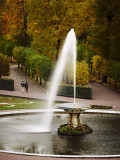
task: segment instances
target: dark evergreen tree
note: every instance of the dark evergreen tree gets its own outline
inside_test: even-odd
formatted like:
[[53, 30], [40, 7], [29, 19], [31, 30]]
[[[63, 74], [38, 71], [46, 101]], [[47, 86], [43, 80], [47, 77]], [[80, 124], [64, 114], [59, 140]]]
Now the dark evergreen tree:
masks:
[[[120, 44], [119, 46], [120, 38], [120, 1], [118, 0], [95, 0], [95, 4], [94, 6], [96, 19], [95, 24], [95, 26], [91, 33], [91, 42], [93, 47], [97, 49], [98, 53], [101, 57], [106, 59], [109, 60], [116, 60], [120, 61]], [[104, 74], [103, 78], [103, 82], [107, 82], [107, 78]]]
[[104, 58], [109, 59], [120, 60], [120, 57], [118, 53], [120, 52], [120, 47], [119, 43], [120, 39], [120, 2], [119, 0], [95, 0], [95, 6], [94, 6], [96, 18], [95, 26], [91, 33], [91, 41], [93, 46], [98, 49], [98, 53]]

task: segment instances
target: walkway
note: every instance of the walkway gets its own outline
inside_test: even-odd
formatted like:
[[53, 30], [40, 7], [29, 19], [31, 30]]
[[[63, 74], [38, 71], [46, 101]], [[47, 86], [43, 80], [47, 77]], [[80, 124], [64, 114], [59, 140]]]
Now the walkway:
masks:
[[[15, 91], [0, 90], [0, 95], [6, 95], [22, 97], [27, 98], [44, 99], [48, 99], [48, 97], [47, 92], [38, 85], [31, 81], [20, 72], [17, 70], [15, 65], [11, 67], [11, 72], [9, 77], [7, 78], [11, 78], [14, 79], [15, 87]], [[90, 84], [88, 85], [92, 87], [92, 100], [86, 99], [76, 98], [76, 102], [80, 103], [79, 102], [91, 104], [103, 105], [114, 106], [114, 108], [112, 110], [120, 111], [120, 93], [118, 93], [115, 91], [111, 90], [103, 85], [96, 82], [92, 83], [88, 83]], [[27, 93], [22, 93], [21, 86], [21, 84], [20, 86], [22, 80], [25, 81], [27, 80], [29, 84], [29, 92]], [[57, 101], [72, 102], [73, 102], [73, 98], [67, 97], [57, 96], [56, 99]]]
[[[11, 68], [11, 72], [9, 78], [10, 78], [14, 79], [15, 83], [15, 91], [12, 91], [0, 90], [0, 95], [15, 96], [27, 98], [43, 99], [47, 99], [48, 97], [47, 93], [42, 88], [31, 81], [16, 69], [16, 66], [12, 66]], [[77, 97], [76, 102], [78, 102], [93, 104], [97, 104], [114, 106], [115, 107], [111, 110], [118, 111], [120, 111], [120, 94], [115, 91], [113, 91], [106, 87], [101, 84], [94, 82], [96, 83], [91, 83], [88, 85], [92, 87], [93, 96], [92, 100], [82, 99], [78, 98]], [[0, 153], [0, 160], [38, 160], [74, 160], [72, 159], [81, 160], [103, 160], [110, 159], [112, 158], [60, 158], [46, 157], [32, 156], [18, 155], [6, 153]], [[22, 80], [26, 81], [27, 80], [29, 84], [29, 93], [22, 93], [20, 84]], [[55, 100], [69, 102], [73, 102], [73, 98], [57, 96]], [[120, 160], [120, 158], [113, 158], [111, 159], [114, 160]]]

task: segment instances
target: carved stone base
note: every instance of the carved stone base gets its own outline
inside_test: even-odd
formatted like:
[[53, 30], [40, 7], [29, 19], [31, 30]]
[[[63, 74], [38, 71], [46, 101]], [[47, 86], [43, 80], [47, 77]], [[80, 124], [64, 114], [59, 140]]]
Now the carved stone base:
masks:
[[69, 119], [68, 124], [73, 127], [75, 128], [81, 125], [80, 118], [80, 113], [69, 113], [70, 117], [69, 115]]

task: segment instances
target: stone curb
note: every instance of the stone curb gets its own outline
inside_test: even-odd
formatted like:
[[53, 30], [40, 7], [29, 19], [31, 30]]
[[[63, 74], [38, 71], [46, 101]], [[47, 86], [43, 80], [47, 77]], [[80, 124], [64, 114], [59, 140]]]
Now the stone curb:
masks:
[[32, 156], [43, 157], [48, 157], [63, 158], [94, 158], [92, 159], [97, 158], [120, 158], [120, 155], [59, 155], [45, 154], [38, 154], [26, 153], [16, 152], [8, 151], [4, 151], [0, 150], [0, 153], [6, 153], [20, 155]]

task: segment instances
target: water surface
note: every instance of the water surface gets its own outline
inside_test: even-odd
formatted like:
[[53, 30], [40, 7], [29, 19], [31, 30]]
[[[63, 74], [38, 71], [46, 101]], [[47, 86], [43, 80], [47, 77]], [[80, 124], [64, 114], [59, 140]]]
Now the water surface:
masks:
[[62, 124], [67, 123], [67, 115], [63, 115], [55, 114], [52, 123], [52, 131], [50, 132], [43, 132], [45, 133], [34, 131], [34, 128], [39, 128], [39, 125], [43, 115], [41, 114], [42, 115], [35, 114], [37, 115], [23, 115], [3, 117], [0, 118], [0, 150], [4, 150], [17, 152], [45, 154], [69, 155], [120, 155], [120, 116], [118, 115], [113, 115], [91, 114], [85, 114], [81, 115], [81, 120], [83, 124], [87, 124], [88, 125], [93, 129], [93, 133], [79, 137], [80, 136], [68, 136], [70, 137], [64, 136], [58, 136], [57, 131], [58, 127]]

